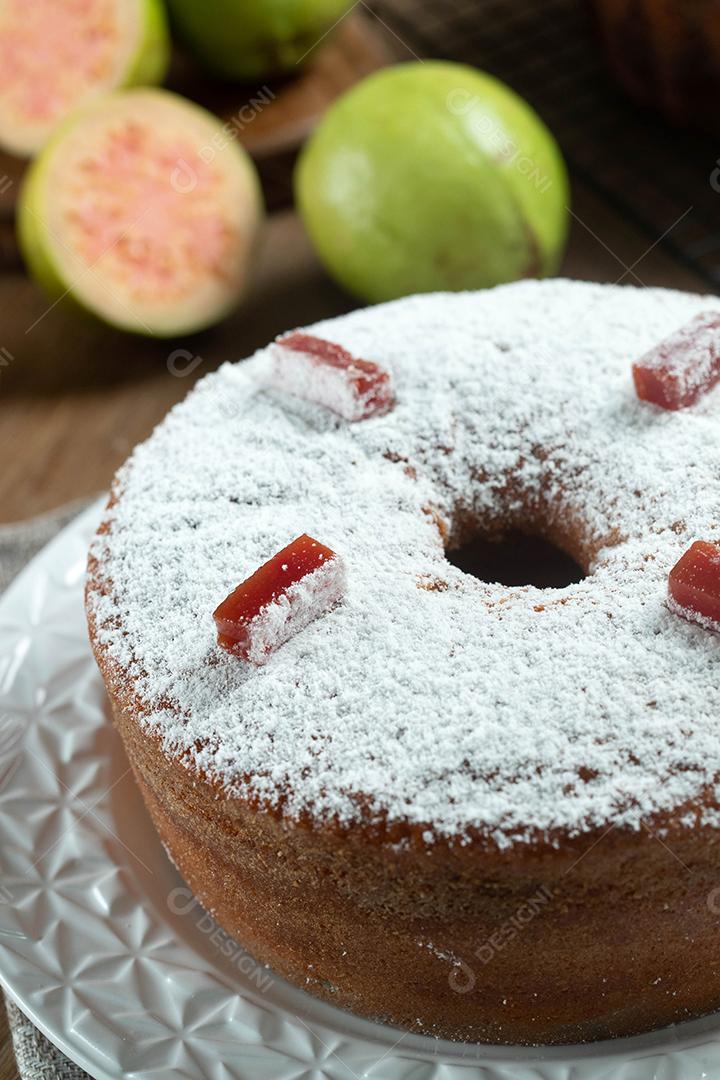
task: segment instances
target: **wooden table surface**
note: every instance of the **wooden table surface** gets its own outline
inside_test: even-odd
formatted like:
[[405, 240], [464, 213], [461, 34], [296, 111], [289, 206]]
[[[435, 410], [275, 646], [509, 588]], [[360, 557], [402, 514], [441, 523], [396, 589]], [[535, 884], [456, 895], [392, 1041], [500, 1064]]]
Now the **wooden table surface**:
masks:
[[[134, 339], [91, 324], [78, 323], [57, 308], [49, 310], [46, 300], [19, 270], [0, 277], [0, 444], [0, 523], [23, 519], [83, 496], [106, 490], [114, 471], [137, 442], [146, 436], [171, 406], [185, 395], [195, 379], [227, 360], [243, 357], [281, 331], [350, 309], [356, 304], [330, 282], [318, 264], [296, 216], [287, 210], [269, 218], [250, 293], [241, 310], [219, 328], [186, 340], [168, 342]], [[618, 281], [703, 290], [703, 281], [675, 261], [650, 238], [631, 227], [589, 190], [576, 182], [573, 193], [573, 227], [564, 269], [566, 276], [601, 281]], [[0, 1008], [0, 1080], [13, 1080], [17, 1077], [4, 1014]], [[181, 377], [171, 372], [189, 358], [200, 357], [193, 374]]]

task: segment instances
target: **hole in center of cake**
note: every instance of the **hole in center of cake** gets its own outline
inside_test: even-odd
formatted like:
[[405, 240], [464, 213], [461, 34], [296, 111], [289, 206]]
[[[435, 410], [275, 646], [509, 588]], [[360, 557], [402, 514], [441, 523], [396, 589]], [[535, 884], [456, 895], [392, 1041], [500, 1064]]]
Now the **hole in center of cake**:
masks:
[[451, 564], [464, 572], [485, 582], [514, 587], [531, 585], [540, 588], [561, 588], [580, 582], [588, 575], [573, 557], [550, 541], [540, 536], [527, 534], [517, 530], [511, 530], [504, 533], [500, 538], [475, 535], [459, 546], [446, 552], [446, 557]]

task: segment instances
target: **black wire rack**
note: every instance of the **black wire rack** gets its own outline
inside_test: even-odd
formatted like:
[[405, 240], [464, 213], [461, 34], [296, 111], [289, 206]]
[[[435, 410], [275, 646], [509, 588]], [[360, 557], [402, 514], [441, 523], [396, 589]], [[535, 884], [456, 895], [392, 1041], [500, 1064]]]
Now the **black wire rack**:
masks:
[[410, 50], [422, 57], [441, 57], [475, 65], [504, 80], [532, 104], [555, 134], [574, 173], [647, 233], [649, 242], [658, 242], [705, 279], [713, 289], [720, 291], [720, 141], [667, 126], [660, 118], [631, 104], [607, 74], [589, 10], [583, 0], [374, 0], [368, 5]]

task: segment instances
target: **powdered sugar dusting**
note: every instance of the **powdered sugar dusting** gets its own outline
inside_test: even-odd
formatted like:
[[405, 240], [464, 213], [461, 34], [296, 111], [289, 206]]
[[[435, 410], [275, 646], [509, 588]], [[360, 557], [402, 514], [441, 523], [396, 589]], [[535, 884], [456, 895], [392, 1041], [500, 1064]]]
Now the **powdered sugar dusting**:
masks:
[[668, 608], [677, 615], [704, 628], [707, 632], [720, 633], [720, 623], [713, 619], [701, 613], [680, 604], [670, 595], [667, 599]]
[[[701, 310], [720, 311], [720, 300], [670, 292], [553, 281], [521, 283], [482, 293], [414, 297], [320, 324], [310, 331], [378, 362], [393, 374], [398, 400], [392, 413], [353, 424], [266, 388], [268, 350], [206, 378], [136, 452], [117, 478], [118, 503], [109, 514], [109, 532], [94, 543], [113, 590], [90, 598], [102, 644], [135, 678], [149, 709], [147, 724], [162, 734], [169, 751], [188, 750], [231, 791], [250, 790], [292, 814], [305, 811], [350, 822], [368, 814], [424, 825], [426, 838], [482, 832], [504, 846], [559, 829], [575, 834], [610, 822], [638, 829], [643, 816], [698, 798], [720, 763], [720, 637], [678, 618], [666, 605], [668, 573], [693, 539], [720, 540], [720, 396], [714, 391], [684, 413], [664, 413], [636, 400], [631, 362]], [[296, 534], [319, 536], [346, 561], [348, 580], [344, 602], [299, 633], [258, 670], [239, 662], [216, 645], [212, 613], [232, 581], [241, 581]], [[512, 589], [469, 578], [446, 560], [438, 521], [456, 535], [470, 518], [486, 525], [522, 514], [528, 506], [551, 527], [576, 526], [597, 552], [587, 580], [562, 590]], [[704, 820], [720, 826], [720, 815], [707, 809]]]

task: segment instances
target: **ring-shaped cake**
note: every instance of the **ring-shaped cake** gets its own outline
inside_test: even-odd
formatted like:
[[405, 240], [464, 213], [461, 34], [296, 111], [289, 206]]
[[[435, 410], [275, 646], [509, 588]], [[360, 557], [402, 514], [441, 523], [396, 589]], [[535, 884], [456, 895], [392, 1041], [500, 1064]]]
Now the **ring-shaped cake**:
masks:
[[[675, 413], [637, 400], [631, 363], [701, 311], [720, 311], [720, 301], [668, 291], [549, 281], [520, 283], [481, 293], [413, 297], [318, 324], [309, 332], [389, 371], [396, 400], [387, 411], [352, 422], [276, 384], [270, 348], [206, 377], [118, 473], [106, 518], [91, 551], [88, 608], [92, 642], [137, 779], [168, 852], [207, 908], [262, 962], [327, 1000], [397, 1025], [451, 1038], [513, 1043], [581, 1041], [642, 1031], [720, 1006], [720, 809], [720, 637], [678, 616], [667, 602], [668, 573], [692, 541], [720, 539], [720, 405], [716, 392]], [[301, 629], [258, 667], [218, 647], [212, 613], [229, 591], [299, 534], [310, 534], [342, 557], [347, 583], [342, 599]], [[480, 580], [452, 565], [453, 551], [478, 534], [501, 543], [510, 529], [541, 536], [574, 557], [585, 577], [563, 588], [512, 587]]]

